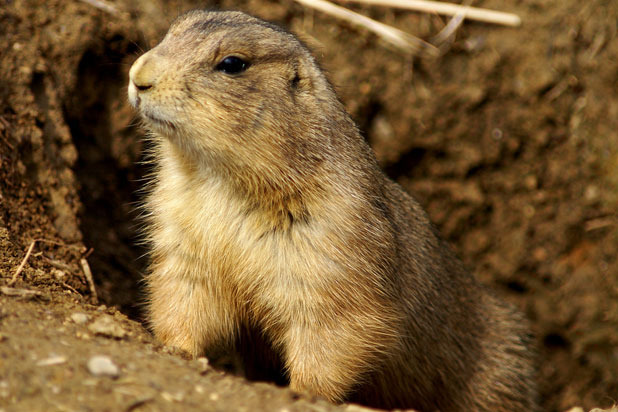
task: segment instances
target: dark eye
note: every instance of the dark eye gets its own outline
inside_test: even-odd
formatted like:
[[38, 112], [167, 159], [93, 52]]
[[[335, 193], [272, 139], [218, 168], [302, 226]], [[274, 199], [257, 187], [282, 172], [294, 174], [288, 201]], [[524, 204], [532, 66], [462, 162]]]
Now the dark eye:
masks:
[[215, 70], [223, 72], [227, 74], [236, 74], [240, 73], [244, 71], [249, 67], [249, 63], [241, 58], [236, 56], [227, 56], [216, 65]]

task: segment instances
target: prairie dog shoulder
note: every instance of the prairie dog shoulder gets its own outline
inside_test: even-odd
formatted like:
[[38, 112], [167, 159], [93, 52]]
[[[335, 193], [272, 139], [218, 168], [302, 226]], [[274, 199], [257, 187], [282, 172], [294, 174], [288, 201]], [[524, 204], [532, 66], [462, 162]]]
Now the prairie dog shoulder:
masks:
[[175, 20], [163, 41], [136, 61], [130, 71], [129, 100], [139, 112], [155, 143], [156, 177], [146, 206], [150, 213], [147, 234], [152, 244], [152, 264], [147, 280], [150, 295], [149, 318], [157, 338], [198, 355], [234, 345], [243, 330], [250, 330], [266, 347], [265, 364], [276, 358], [294, 389], [339, 401], [351, 399], [373, 406], [444, 410], [532, 410], [535, 404], [531, 357], [527, 348], [526, 330], [517, 314], [484, 291], [439, 238], [419, 204], [385, 176], [309, 51], [291, 34], [271, 24], [238, 12], [192, 11]]

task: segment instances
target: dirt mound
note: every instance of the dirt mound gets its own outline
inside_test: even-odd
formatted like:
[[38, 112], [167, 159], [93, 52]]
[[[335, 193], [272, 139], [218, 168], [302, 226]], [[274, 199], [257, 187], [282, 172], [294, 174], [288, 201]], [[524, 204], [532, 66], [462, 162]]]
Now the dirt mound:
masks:
[[[312, 47], [388, 173], [421, 201], [445, 236], [476, 275], [522, 309], [533, 322], [541, 357], [540, 379], [544, 410], [561, 411], [573, 406], [608, 407], [618, 398], [618, 232], [616, 210], [618, 199], [618, 3], [596, 0], [588, 2], [524, 0], [511, 5], [491, 0], [481, 6], [518, 12], [525, 24], [513, 30], [466, 22], [449, 52], [438, 60], [413, 59], [387, 49], [373, 36], [286, 1], [219, 1], [211, 6], [240, 9], [277, 22], [299, 34]], [[167, 354], [152, 342], [141, 326], [108, 309], [97, 312], [82, 260], [89, 262], [100, 301], [140, 321], [140, 279], [144, 266], [134, 211], [147, 167], [139, 163], [144, 149], [139, 128], [126, 100], [127, 71], [137, 56], [160, 40], [173, 17], [187, 9], [205, 5], [194, 1], [116, 1], [111, 10], [99, 9], [84, 1], [12, 1], [0, 6], [0, 287], [0, 369], [13, 372], [0, 377], [0, 404], [24, 410], [45, 410], [71, 396], [84, 399], [69, 404], [81, 411], [86, 404], [110, 408], [178, 410], [201, 406], [200, 399], [215, 399], [219, 409], [239, 405], [270, 409], [275, 404], [299, 410], [311, 400], [294, 401], [289, 393], [260, 387], [255, 393], [241, 381], [211, 373], [206, 383], [220, 392], [199, 391], [193, 379], [181, 397], [178, 376], [196, 365]], [[363, 13], [428, 39], [446, 24], [440, 17], [362, 7]], [[118, 379], [137, 379], [153, 391], [129, 396], [125, 383], [90, 375], [85, 362], [101, 348], [126, 372]], [[130, 333], [117, 340], [78, 328], [70, 318], [76, 312], [115, 315]], [[33, 240], [37, 240], [15, 283], [9, 284]], [[157, 380], [139, 371], [156, 370]], [[246, 390], [253, 394], [228, 404]], [[37, 290], [39, 294], [26, 294], [19, 289]], [[332, 408], [318, 401], [314, 408]]]

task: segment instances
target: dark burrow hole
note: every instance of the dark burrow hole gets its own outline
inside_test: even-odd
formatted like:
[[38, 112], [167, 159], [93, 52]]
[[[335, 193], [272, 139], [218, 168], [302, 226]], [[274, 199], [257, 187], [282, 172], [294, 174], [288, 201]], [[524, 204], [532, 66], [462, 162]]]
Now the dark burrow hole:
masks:
[[505, 281], [505, 285], [510, 291], [522, 294], [526, 293], [528, 290], [528, 286], [527, 286], [523, 283], [521, 281], [515, 280]]
[[395, 163], [385, 167], [386, 174], [392, 179], [396, 181], [398, 177], [402, 176], [409, 175], [414, 168], [418, 166], [423, 159], [432, 155], [429, 150], [422, 148], [413, 148], [402, 155], [400, 159]]
[[546, 348], [569, 348], [569, 342], [565, 337], [558, 333], [550, 333], [544, 336], [543, 342]]
[[136, 207], [140, 201], [137, 191], [144, 183], [140, 182], [148, 170], [145, 166], [140, 164], [143, 144], [134, 114], [126, 101], [126, 88], [129, 68], [138, 51], [138, 45], [120, 37], [115, 37], [103, 43], [95, 45], [83, 55], [78, 68], [78, 79], [76, 89], [65, 105], [65, 115], [79, 155], [75, 171], [80, 186], [79, 193], [83, 206], [79, 217], [85, 245], [94, 250], [89, 259], [101, 301], [106, 304], [115, 306], [133, 319], [142, 320], [141, 306], [144, 300], [139, 281], [146, 266], [145, 249], [139, 245], [138, 223]]

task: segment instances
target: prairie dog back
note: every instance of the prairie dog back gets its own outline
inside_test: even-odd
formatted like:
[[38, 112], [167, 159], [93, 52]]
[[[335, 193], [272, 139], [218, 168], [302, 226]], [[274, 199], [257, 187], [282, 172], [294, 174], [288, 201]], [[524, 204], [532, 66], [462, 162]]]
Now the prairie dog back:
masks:
[[334, 402], [352, 400], [371, 406], [441, 410], [509, 411], [536, 410], [536, 395], [527, 327], [521, 315], [479, 286], [437, 234], [420, 205], [385, 175], [307, 48], [291, 34], [271, 24], [239, 12], [197, 11], [178, 17], [161, 43], [138, 59], [130, 70], [129, 99], [141, 116], [154, 142], [156, 173], [146, 205], [149, 214], [146, 235], [151, 244], [151, 267], [147, 277], [150, 324], [156, 336], [164, 343], [184, 349], [195, 356], [210, 355], [234, 347], [244, 353], [249, 372], [259, 377], [280, 368], [294, 390], [322, 396]]

